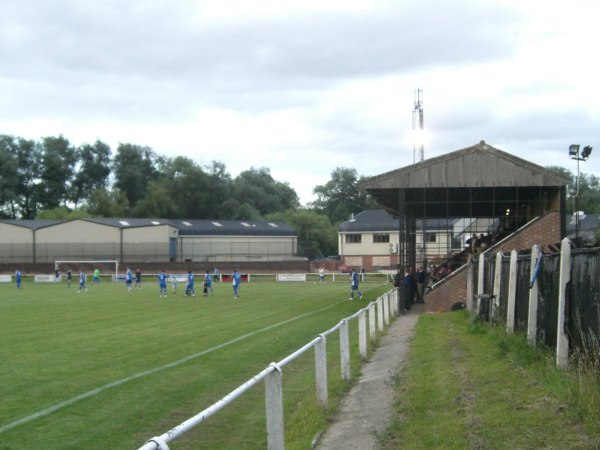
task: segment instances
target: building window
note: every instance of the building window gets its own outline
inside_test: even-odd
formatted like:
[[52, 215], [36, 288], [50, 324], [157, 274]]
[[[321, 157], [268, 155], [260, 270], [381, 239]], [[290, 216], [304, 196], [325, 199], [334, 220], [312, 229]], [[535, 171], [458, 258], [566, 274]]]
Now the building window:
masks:
[[345, 243], [362, 243], [362, 235], [360, 234], [346, 234], [345, 237]]
[[437, 242], [437, 237], [436, 233], [426, 233], [426, 242], [429, 243], [433, 243]]
[[390, 241], [390, 235], [388, 234], [373, 234], [373, 243], [389, 243]]

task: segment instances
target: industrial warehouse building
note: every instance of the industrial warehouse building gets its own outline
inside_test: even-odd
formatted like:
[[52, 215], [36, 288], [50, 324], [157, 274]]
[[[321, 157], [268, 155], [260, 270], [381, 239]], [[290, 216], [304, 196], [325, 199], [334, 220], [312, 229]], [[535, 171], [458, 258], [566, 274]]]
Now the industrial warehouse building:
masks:
[[0, 263], [49, 263], [59, 260], [116, 260], [122, 263], [144, 263], [189, 262], [207, 263], [257, 261], [277, 261], [294, 259], [297, 252], [297, 237], [294, 228], [281, 222], [219, 220], [126, 219], [93, 218], [64, 221], [34, 220], [0, 220]]

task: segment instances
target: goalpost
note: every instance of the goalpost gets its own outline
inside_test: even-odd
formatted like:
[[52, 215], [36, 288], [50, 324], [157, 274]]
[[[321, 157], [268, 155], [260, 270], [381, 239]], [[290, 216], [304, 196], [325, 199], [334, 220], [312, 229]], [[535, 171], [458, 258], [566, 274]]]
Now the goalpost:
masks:
[[92, 271], [100, 264], [109, 265], [112, 271], [114, 267], [113, 281], [117, 281], [118, 277], [119, 262], [116, 260], [55, 260], [55, 271], [59, 269], [62, 273], [64, 268], [68, 268], [68, 265], [74, 266], [80, 268], [85, 267], [89, 267], [89, 270]]

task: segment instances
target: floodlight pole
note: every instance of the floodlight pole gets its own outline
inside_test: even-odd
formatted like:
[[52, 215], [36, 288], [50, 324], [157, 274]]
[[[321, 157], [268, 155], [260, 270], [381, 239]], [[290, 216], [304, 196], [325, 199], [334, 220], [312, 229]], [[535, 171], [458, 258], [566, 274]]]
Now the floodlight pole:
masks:
[[577, 161], [576, 188], [573, 197], [573, 213], [575, 217], [575, 238], [578, 242], [579, 232], [579, 217], [577, 209], [577, 200], [579, 192], [580, 165], [580, 161], [586, 161], [590, 155], [593, 147], [588, 146], [584, 147], [583, 152], [580, 153], [580, 144], [572, 144], [569, 148], [569, 156], [573, 159]]

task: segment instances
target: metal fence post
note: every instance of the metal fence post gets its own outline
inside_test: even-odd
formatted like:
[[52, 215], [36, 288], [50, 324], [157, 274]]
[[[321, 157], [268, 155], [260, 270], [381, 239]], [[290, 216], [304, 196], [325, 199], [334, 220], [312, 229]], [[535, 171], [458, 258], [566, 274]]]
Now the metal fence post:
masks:
[[513, 250], [511, 254], [509, 276], [509, 284], [508, 297], [507, 308], [506, 331], [513, 334], [515, 326], [515, 309], [516, 297], [517, 275], [517, 251]]
[[359, 351], [362, 359], [367, 359], [367, 339], [365, 310], [364, 309], [359, 312], [358, 318], [359, 340]]
[[343, 319], [340, 328], [340, 346], [341, 366], [341, 370], [342, 378], [346, 381], [351, 381], [350, 364], [350, 358], [349, 335], [349, 330], [348, 321], [345, 319]]
[[275, 363], [270, 364], [275, 368], [265, 379], [265, 392], [266, 414], [268, 445], [268, 450], [284, 450], [284, 433], [283, 410], [282, 379], [282, 375], [281, 368]]
[[556, 362], [558, 367], [565, 368], [568, 366], [568, 361], [569, 345], [568, 336], [565, 330], [566, 314], [566, 296], [567, 284], [570, 280], [571, 258], [571, 247], [569, 238], [564, 238], [561, 243], [560, 269], [559, 280], [558, 322], [557, 335]]
[[370, 338], [373, 342], [374, 341], [376, 337], [376, 316], [375, 305], [376, 304], [372, 303], [369, 306], [369, 330]]
[[316, 381], [317, 401], [323, 408], [327, 408], [328, 402], [327, 364], [326, 339], [325, 335], [320, 335], [320, 339], [315, 346], [315, 359]]
[[539, 269], [537, 262], [541, 255], [539, 246], [533, 245], [531, 252], [530, 275], [529, 305], [528, 312], [528, 320], [527, 339], [530, 346], [535, 346], [537, 339], [537, 323], [538, 301], [539, 288], [537, 278], [537, 272]]

